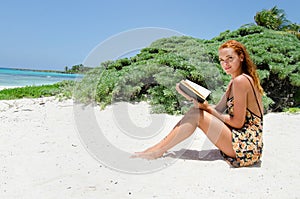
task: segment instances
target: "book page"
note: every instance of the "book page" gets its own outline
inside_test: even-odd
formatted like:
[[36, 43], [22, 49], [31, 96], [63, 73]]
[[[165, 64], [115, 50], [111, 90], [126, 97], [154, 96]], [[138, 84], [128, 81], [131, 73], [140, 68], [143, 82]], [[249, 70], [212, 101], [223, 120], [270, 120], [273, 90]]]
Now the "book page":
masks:
[[192, 88], [196, 90], [202, 95], [203, 95], [204, 98], [208, 98], [207, 97], [211, 92], [211, 91], [193, 82], [189, 80], [185, 80]]

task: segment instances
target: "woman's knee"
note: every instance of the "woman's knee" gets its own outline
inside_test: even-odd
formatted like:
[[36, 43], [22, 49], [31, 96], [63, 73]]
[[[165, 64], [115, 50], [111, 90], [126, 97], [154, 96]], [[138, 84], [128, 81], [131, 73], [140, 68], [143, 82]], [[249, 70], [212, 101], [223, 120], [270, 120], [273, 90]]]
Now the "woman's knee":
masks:
[[184, 120], [194, 121], [193, 122], [198, 125], [199, 119], [200, 121], [203, 116], [203, 110], [202, 110], [198, 108], [192, 107], [185, 115]]
[[202, 110], [201, 109], [200, 117], [198, 119], [198, 125], [200, 128], [204, 126], [205, 126], [209, 125], [207, 124], [210, 123], [212, 115], [206, 111]]

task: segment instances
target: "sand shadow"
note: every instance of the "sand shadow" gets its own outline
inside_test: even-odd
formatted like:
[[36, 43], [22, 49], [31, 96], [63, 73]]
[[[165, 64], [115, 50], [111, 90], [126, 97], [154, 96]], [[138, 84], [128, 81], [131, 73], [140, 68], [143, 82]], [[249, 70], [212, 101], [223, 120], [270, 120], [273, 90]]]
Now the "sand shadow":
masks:
[[[186, 149], [182, 149], [178, 151], [172, 151], [166, 154], [164, 157], [168, 157], [181, 159], [186, 160], [191, 160], [210, 161], [223, 160], [226, 162], [222, 155], [221, 156], [220, 150], [216, 149], [202, 150], [201, 151], [195, 150]], [[262, 162], [260, 159], [258, 162], [253, 165], [247, 167], [250, 168], [260, 168], [262, 163]], [[228, 163], [228, 165], [232, 168], [237, 168], [239, 167], [234, 167]]]
[[173, 151], [165, 155], [164, 157], [168, 157], [181, 159], [190, 160], [196, 160], [209, 161], [224, 160], [224, 159], [220, 153], [221, 152], [217, 149], [203, 150], [200, 151], [196, 150], [182, 149], [178, 151]]

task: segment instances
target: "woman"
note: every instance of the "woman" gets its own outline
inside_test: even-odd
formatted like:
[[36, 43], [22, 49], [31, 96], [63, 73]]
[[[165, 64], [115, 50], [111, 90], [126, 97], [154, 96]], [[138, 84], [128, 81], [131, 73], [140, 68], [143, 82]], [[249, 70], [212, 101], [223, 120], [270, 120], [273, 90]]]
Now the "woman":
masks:
[[222, 155], [232, 166], [239, 167], [252, 165], [259, 161], [262, 153], [263, 144], [262, 139], [262, 123], [263, 113], [262, 98], [263, 90], [260, 84], [256, 71], [256, 67], [252, 61], [245, 47], [240, 43], [234, 40], [231, 40], [226, 42], [219, 47], [219, 57], [220, 63], [225, 72], [231, 76], [231, 80], [224, 95], [218, 104], [214, 107], [205, 102], [201, 104], [186, 95], [176, 86], [177, 91], [189, 100], [193, 101], [194, 107], [190, 109], [165, 138], [157, 144], [142, 152], [136, 152], [135, 157], [150, 159], [155, 159], [161, 157], [168, 150], [191, 135], [198, 126], [214, 144], [219, 148]]

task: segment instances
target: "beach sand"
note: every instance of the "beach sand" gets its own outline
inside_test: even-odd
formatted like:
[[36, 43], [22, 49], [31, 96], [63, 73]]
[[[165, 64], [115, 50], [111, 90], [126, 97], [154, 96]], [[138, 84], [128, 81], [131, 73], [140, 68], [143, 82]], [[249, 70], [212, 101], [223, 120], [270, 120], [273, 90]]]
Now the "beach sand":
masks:
[[[74, 111], [74, 105], [72, 100], [58, 101], [54, 97], [48, 98], [12, 100], [8, 101], [0, 101], [0, 160], [0, 198], [8, 199], [13, 198], [31, 199], [36, 198], [50, 199], [57, 198], [71, 199], [124, 198], [170, 198], [174, 199], [178, 198], [300, 198], [300, 192], [300, 162], [299, 157], [300, 149], [298, 141], [300, 137], [298, 124], [300, 120], [300, 114], [276, 113], [270, 113], [264, 116], [264, 150], [261, 163], [252, 167], [242, 168], [232, 168], [221, 157], [218, 150], [209, 143], [201, 131], [197, 130], [185, 146], [185, 152], [181, 157], [177, 154], [183, 150], [179, 148], [174, 149], [172, 154], [160, 159], [166, 160], [167, 164], [155, 171], [151, 171], [161, 160], [146, 161], [149, 167], [137, 167], [141, 173], [135, 173], [120, 162], [113, 168], [109, 159], [103, 160], [98, 159], [82, 138], [83, 132], [82, 128], [78, 127], [79, 119]], [[105, 138], [117, 148], [130, 153], [144, 149], [164, 137], [181, 116], [157, 115], [151, 119], [146, 102], [133, 105], [126, 103], [128, 116], [126, 122], [130, 121], [142, 129], [158, 118], [163, 119], [162, 129], [157, 129], [157, 134], [148, 137], [136, 137], [126, 135], [122, 122], [122, 118], [117, 105], [110, 106], [101, 111], [98, 107], [92, 107], [94, 117], [99, 124]], [[105, 146], [98, 146], [103, 147], [106, 157], [113, 159], [117, 164], [118, 160], [113, 152], [109, 152]]]

